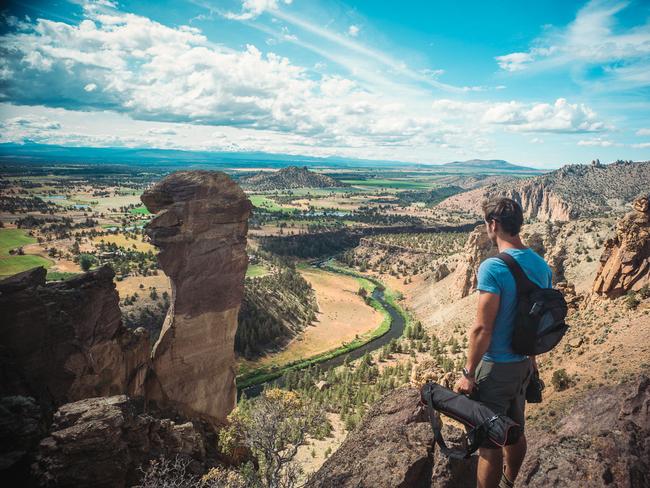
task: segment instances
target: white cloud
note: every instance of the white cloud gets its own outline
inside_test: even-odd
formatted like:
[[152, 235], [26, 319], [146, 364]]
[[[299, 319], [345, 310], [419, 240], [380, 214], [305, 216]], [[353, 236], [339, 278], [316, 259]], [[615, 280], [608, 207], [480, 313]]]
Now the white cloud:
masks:
[[171, 128], [165, 127], [163, 128], [152, 128], [147, 130], [146, 134], [151, 135], [176, 135], [177, 131]]
[[606, 130], [607, 126], [599, 120], [596, 113], [585, 104], [571, 104], [565, 99], [559, 97], [553, 104], [545, 103], [538, 103], [528, 104], [516, 101], [504, 102], [467, 102], [443, 99], [435, 101], [432, 105], [432, 109], [448, 119], [462, 119], [474, 124], [483, 124], [497, 126], [505, 126], [510, 130], [522, 132], [574, 133], [587, 132], [598, 132]]
[[544, 140], [540, 138], [535, 137], [535, 138], [530, 139], [530, 142], [534, 144], [540, 144], [544, 143]]
[[[36, 140], [55, 144], [147, 146], [217, 150], [247, 150], [322, 155], [341, 154], [363, 157], [414, 159], [418, 153], [428, 159], [440, 149], [453, 151], [455, 157], [495, 153], [492, 135], [499, 131], [542, 132], [600, 132], [607, 127], [589, 107], [559, 99], [551, 103], [531, 103], [432, 99], [431, 89], [413, 92], [404, 78], [435, 82], [442, 71], [416, 72], [382, 53], [363, 46], [351, 38], [295, 19], [287, 23], [299, 33], [303, 29], [334, 43], [374, 62], [367, 67], [383, 66], [398, 80], [389, 86], [364, 82], [364, 78], [328, 75], [292, 63], [290, 59], [249, 46], [237, 51], [212, 43], [196, 28], [185, 26], [171, 28], [141, 16], [95, 7], [85, 9], [85, 17], [76, 24], [40, 19], [0, 37], [0, 76], [4, 76], [0, 101], [24, 106], [27, 114], [33, 106], [46, 105], [52, 110], [66, 109], [66, 118], [74, 114], [75, 123], [48, 129], [33, 119], [29, 125], [6, 121], [11, 130], [1, 136], [4, 141]], [[104, 120], [112, 113], [122, 114], [119, 123], [90, 130], [81, 118]], [[464, 91], [482, 91], [485, 87], [452, 88], [460, 97]], [[278, 27], [277, 40], [288, 39], [294, 34]], [[55, 111], [50, 120], [61, 120]], [[213, 136], [215, 129], [226, 136]]]
[[353, 37], [357, 37], [360, 31], [360, 30], [359, 26], [352, 24], [354, 25], [350, 25], [348, 29], [348, 34]]
[[650, 22], [647, 18], [635, 26], [622, 29], [616, 27], [616, 16], [628, 6], [630, 2], [618, 0], [592, 0], [579, 10], [573, 22], [563, 29], [547, 27], [545, 34], [533, 41], [532, 46], [527, 52], [517, 52], [495, 57], [501, 69], [512, 72], [535, 68], [546, 69], [567, 66], [572, 69], [598, 66], [602, 67], [602, 76], [593, 78], [590, 82], [596, 83], [603, 89], [627, 88], [650, 85]]
[[532, 62], [534, 58], [531, 54], [527, 53], [519, 52], [518, 52], [496, 57], [497, 62], [501, 68], [507, 71], [517, 71], [525, 69], [527, 63]]
[[580, 146], [590, 146], [605, 147], [620, 146], [621, 144], [608, 140], [601, 138], [591, 138], [593, 139], [581, 140], [577, 143]]
[[20, 117], [11, 117], [0, 123], [0, 134], [1, 132], [0, 142], [20, 142], [27, 140], [38, 142], [46, 141], [51, 135], [59, 133], [62, 125], [57, 121], [52, 120], [47, 117], [28, 114]]
[[634, 148], [642, 148], [640, 149], [650, 148], [650, 142], [642, 142], [644, 143], [640, 143], [632, 144], [633, 149]]
[[643, 136], [650, 136], [650, 128], [641, 128], [636, 131], [636, 135]]
[[[421, 146], [427, 144], [472, 145], [472, 135], [481, 128], [461, 129], [441, 120], [418, 101], [411, 106], [397, 94], [376, 93], [345, 77], [324, 75], [317, 79], [303, 67], [292, 64], [288, 59], [272, 53], [264, 54], [252, 45], [241, 51], [230, 50], [210, 43], [198, 29], [185, 26], [170, 28], [144, 17], [114, 11], [86, 9], [86, 17], [77, 25], [38, 19], [28, 31], [12, 32], [2, 37], [4, 67], [13, 73], [4, 85], [2, 98], [21, 105], [45, 105], [76, 110], [114, 110], [140, 120], [237, 127], [300, 136], [303, 144], [337, 147]], [[25, 62], [37, 53], [39, 62]]]
[[[241, 13], [236, 13], [228, 12], [224, 14], [224, 17], [235, 20], [251, 20], [268, 11], [277, 10], [280, 2], [277, 0], [242, 0], [242, 9]], [[281, 0], [286, 4], [291, 4], [293, 0]]]
[[575, 132], [599, 132], [606, 129], [605, 124], [597, 118], [596, 113], [584, 104], [572, 104], [563, 98], [558, 98], [554, 104], [540, 103], [528, 105], [517, 102], [499, 103], [495, 104], [483, 114], [483, 120], [488, 123], [505, 125], [519, 131], [568, 133]]

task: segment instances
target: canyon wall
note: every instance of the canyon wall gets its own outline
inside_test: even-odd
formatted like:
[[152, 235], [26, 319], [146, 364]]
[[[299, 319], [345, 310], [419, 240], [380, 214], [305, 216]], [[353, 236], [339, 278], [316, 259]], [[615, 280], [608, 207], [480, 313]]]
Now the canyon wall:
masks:
[[620, 209], [639, 195], [645, 192], [650, 185], [650, 162], [625, 162], [621, 161], [605, 165], [568, 165], [546, 174], [521, 180], [507, 181], [452, 196], [440, 203], [440, 208], [482, 216], [481, 205], [483, 201], [498, 197], [509, 197], [519, 202], [522, 206], [525, 217], [542, 221], [568, 221], [576, 218], [594, 216]]
[[3, 318], [0, 336], [0, 360], [3, 366], [3, 380], [0, 389], [0, 396], [19, 395], [35, 398], [48, 415], [59, 406], [65, 403], [89, 397], [126, 393], [135, 396], [143, 395], [150, 348], [147, 332], [143, 330], [132, 331], [122, 326], [117, 292], [113, 281], [114, 273], [110, 267], [103, 267], [65, 281], [45, 283], [46, 269], [36, 268], [0, 281], [0, 314]]
[[505, 184], [492, 186], [478, 189], [452, 196], [444, 201], [439, 206], [448, 210], [469, 212], [475, 215], [482, 215], [481, 203], [492, 198], [503, 197], [510, 198], [520, 203], [526, 218], [531, 218], [543, 221], [567, 221], [578, 215], [579, 211], [550, 188], [541, 180], [536, 177], [522, 182], [509, 182]]
[[622, 295], [630, 291], [637, 291], [643, 287], [650, 285], [650, 206], [648, 197], [637, 198], [633, 203], [633, 211], [624, 216], [617, 224], [615, 237], [608, 240], [601, 258], [601, 264], [592, 288], [594, 293], [614, 298]]
[[212, 171], [185, 171], [171, 174], [143, 194], [142, 201], [155, 216], [145, 229], [154, 245], [160, 248], [159, 265], [170, 278], [172, 289], [171, 304], [159, 338], [152, 352], [153, 373], [147, 385], [148, 400], [169, 406], [190, 417], [200, 417], [215, 423], [222, 423], [236, 403], [234, 343], [248, 260], [246, 252], [247, 222], [252, 206], [245, 194], [225, 173]]

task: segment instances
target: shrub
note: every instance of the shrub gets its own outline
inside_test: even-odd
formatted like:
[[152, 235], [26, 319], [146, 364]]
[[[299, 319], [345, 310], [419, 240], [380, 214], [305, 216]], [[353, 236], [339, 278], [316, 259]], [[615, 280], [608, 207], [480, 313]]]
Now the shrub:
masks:
[[647, 299], [650, 298], [650, 285], [645, 284], [638, 292], [639, 296], [643, 299]]
[[563, 391], [569, 388], [573, 384], [572, 380], [568, 374], [565, 369], [560, 369], [553, 372], [551, 383], [557, 391]]
[[80, 266], [84, 272], [85, 272], [89, 271], [93, 264], [95, 264], [95, 257], [89, 254], [81, 254], [79, 258], [79, 262]]
[[637, 297], [637, 293], [630, 291], [626, 296], [625, 300], [625, 304], [627, 309], [632, 310], [636, 309], [640, 303], [640, 301]]

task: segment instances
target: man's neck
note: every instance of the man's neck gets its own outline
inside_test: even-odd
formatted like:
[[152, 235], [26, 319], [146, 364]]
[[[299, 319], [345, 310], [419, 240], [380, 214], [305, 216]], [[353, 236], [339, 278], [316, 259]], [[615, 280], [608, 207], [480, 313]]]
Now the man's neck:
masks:
[[509, 236], [505, 237], [497, 236], [497, 245], [499, 252], [503, 252], [507, 249], [525, 249], [528, 247], [523, 244], [519, 235], [514, 236]]

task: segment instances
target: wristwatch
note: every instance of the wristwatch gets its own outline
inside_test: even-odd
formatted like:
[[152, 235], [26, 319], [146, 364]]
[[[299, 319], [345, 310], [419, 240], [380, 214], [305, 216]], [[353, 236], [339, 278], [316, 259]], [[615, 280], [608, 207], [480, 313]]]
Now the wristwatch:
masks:
[[469, 370], [468, 369], [464, 367], [463, 369], [462, 367], [462, 373], [464, 377], [470, 379], [474, 380], [475, 379], [474, 374], [470, 374]]

